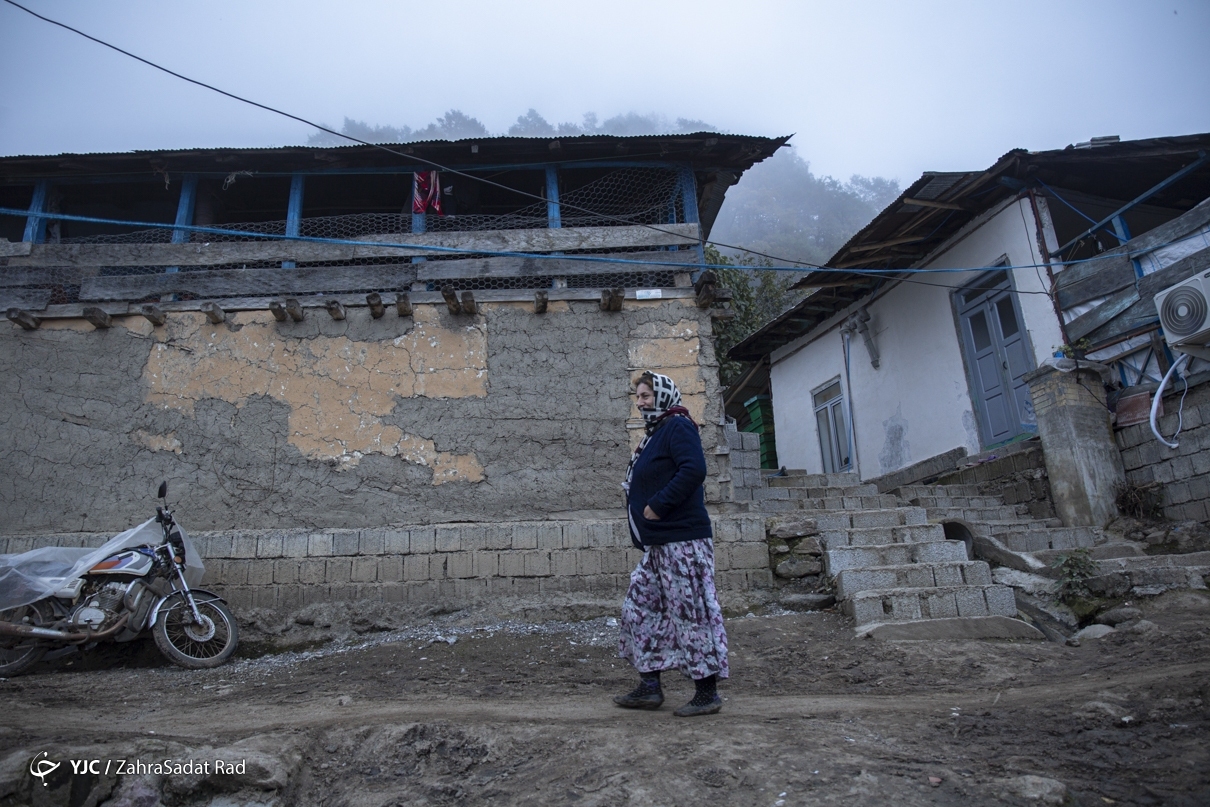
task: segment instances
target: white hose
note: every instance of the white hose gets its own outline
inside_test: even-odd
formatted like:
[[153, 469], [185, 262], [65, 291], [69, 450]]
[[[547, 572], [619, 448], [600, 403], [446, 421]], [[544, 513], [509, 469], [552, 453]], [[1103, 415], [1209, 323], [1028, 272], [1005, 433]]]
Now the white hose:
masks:
[[1174, 435], [1174, 441], [1170, 442], [1163, 437], [1158, 429], [1157, 420], [1158, 409], [1162, 400], [1163, 391], [1172, 377], [1189, 358], [1189, 354], [1181, 354], [1172, 365], [1161, 381], [1159, 386], [1154, 395], [1150, 411], [1150, 427], [1157, 440], [1167, 447], [1174, 449], [1178, 448], [1179, 444], [1175, 439], [1176, 435]]

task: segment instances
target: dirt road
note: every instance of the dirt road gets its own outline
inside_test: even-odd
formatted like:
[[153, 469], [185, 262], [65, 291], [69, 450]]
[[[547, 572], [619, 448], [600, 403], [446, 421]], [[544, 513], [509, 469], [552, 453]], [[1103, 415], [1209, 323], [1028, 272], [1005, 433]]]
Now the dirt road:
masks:
[[[215, 671], [190, 672], [159, 664], [149, 652], [116, 651], [98, 660], [58, 661], [22, 677], [0, 682], [0, 805], [347, 805], [480, 804], [572, 805], [1037, 804], [1210, 804], [1210, 596], [1176, 591], [1142, 606], [1146, 622], [1076, 648], [1045, 642], [887, 642], [855, 638], [847, 620], [831, 613], [747, 617], [729, 621], [733, 677], [720, 687], [727, 703], [718, 717], [677, 720], [670, 711], [692, 695], [692, 683], [665, 675], [669, 702], [654, 714], [616, 709], [608, 699], [634, 685], [632, 672], [615, 656], [616, 628], [605, 619], [536, 625], [489, 623], [481, 615], [453, 614], [346, 645], [238, 661]], [[115, 759], [141, 762], [243, 760], [243, 772], [113, 771]], [[30, 760], [45, 750], [45, 759], [65, 762], [43, 782], [29, 773]], [[110, 772], [71, 774], [70, 759], [109, 762]]]

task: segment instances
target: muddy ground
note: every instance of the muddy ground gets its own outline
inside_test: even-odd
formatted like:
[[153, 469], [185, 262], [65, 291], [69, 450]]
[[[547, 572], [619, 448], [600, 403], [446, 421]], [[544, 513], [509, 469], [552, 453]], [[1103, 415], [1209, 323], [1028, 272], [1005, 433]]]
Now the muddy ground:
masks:
[[[604, 617], [578, 622], [507, 623], [484, 611], [418, 618], [398, 630], [363, 633], [310, 650], [239, 659], [217, 670], [192, 672], [161, 664], [151, 648], [112, 648], [90, 658], [62, 658], [0, 683], [0, 805], [372, 805], [732, 805], [869, 804], [874, 805], [1071, 804], [1210, 805], [1210, 594], [1185, 590], [1138, 603], [1146, 621], [1076, 647], [1041, 641], [888, 642], [854, 638], [851, 622], [834, 612], [756, 615], [729, 620], [732, 678], [720, 686], [726, 705], [718, 716], [678, 720], [670, 712], [693, 694], [690, 681], [665, 675], [668, 701], [658, 713], [614, 708], [609, 697], [632, 687], [635, 676], [616, 656], [616, 622]], [[164, 762], [244, 762], [243, 771], [116, 772], [117, 761]], [[30, 774], [31, 759], [62, 763], [42, 780]], [[94, 773], [71, 774], [70, 760], [95, 759]]]

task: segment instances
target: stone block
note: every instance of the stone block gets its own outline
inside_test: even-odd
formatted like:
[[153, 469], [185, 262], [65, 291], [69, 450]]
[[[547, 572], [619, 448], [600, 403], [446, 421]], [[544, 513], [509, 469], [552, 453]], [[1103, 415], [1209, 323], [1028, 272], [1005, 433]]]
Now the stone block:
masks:
[[477, 551], [487, 548], [486, 527], [480, 524], [465, 524], [461, 526], [461, 547], [462, 551]]
[[983, 589], [972, 587], [955, 590], [954, 595], [960, 616], [965, 617], [989, 616]]
[[604, 521], [596, 521], [588, 523], [588, 539], [591, 548], [607, 548], [615, 545], [613, 527], [612, 523]]
[[305, 587], [297, 584], [286, 585], [278, 586], [276, 608], [287, 611], [296, 610], [305, 604], [304, 597], [304, 591]]
[[546, 550], [536, 550], [522, 552], [524, 575], [528, 577], [539, 576], [548, 576], [551, 572], [550, 551]]
[[550, 558], [551, 564], [551, 573], [556, 576], [573, 576], [577, 574], [577, 565], [575, 552], [571, 550], [559, 550], [551, 552]]
[[941, 564], [932, 567], [933, 586], [960, 586], [965, 585], [962, 573], [962, 567], [958, 565]]
[[500, 573], [500, 552], [487, 550], [481, 550], [473, 553], [472, 562], [472, 568], [474, 576], [483, 578], [495, 576]]
[[961, 568], [962, 572], [962, 584], [966, 585], [985, 586], [991, 585], [993, 581], [990, 568], [986, 562], [977, 561], [963, 564]]
[[746, 451], [759, 451], [760, 447], [760, 434], [749, 432], [741, 432], [742, 445], [742, 449]]
[[553, 550], [562, 548], [562, 525], [557, 522], [544, 522], [536, 525], [537, 541], [537, 548], [541, 550]]
[[739, 540], [743, 542], [762, 542], [765, 540], [764, 521], [764, 517], [743, 516], [738, 519], [739, 533]]
[[388, 555], [378, 559], [378, 581], [385, 582], [397, 583], [403, 580], [403, 557], [395, 555]]
[[252, 595], [252, 588], [247, 586], [224, 586], [219, 593], [225, 598], [230, 606], [235, 609], [252, 607], [253, 598]]
[[414, 554], [428, 554], [435, 551], [435, 537], [436, 531], [434, 527], [429, 526], [425, 527], [414, 527], [409, 530], [409, 551]]
[[277, 606], [276, 596], [276, 588], [272, 586], [252, 586], [252, 607], [272, 609]]
[[257, 547], [256, 552], [256, 557], [261, 558], [274, 558], [281, 557], [283, 544], [281, 535], [262, 535], [256, 536]]
[[299, 561], [291, 559], [280, 559], [272, 561], [272, 582], [276, 584], [293, 584], [298, 582], [299, 566]]
[[303, 603], [308, 604], [330, 601], [330, 588], [325, 584], [317, 584], [313, 585], [307, 585], [302, 587]]
[[267, 586], [273, 583], [273, 561], [254, 561], [249, 564], [248, 569], [248, 584], [254, 586]]
[[359, 554], [367, 556], [373, 556], [385, 554], [385, 530], [378, 528], [361, 530], [359, 534]]
[[307, 552], [308, 556], [315, 557], [327, 557], [333, 555], [333, 536], [328, 533], [308, 535]]
[[231, 557], [236, 558], [252, 558], [256, 557], [257, 538], [253, 536], [243, 535], [233, 536]]
[[397, 581], [384, 583], [382, 586], [382, 598], [384, 602], [393, 603], [405, 603], [407, 599], [407, 589], [406, 584]]
[[346, 583], [351, 581], [352, 567], [352, 562], [351, 558], [331, 558], [326, 561], [326, 568], [325, 581], [330, 584], [335, 583]]
[[[229, 535], [221, 535], [211, 534], [206, 537], [205, 551], [202, 553], [204, 559], [217, 558], [225, 558], [232, 557], [232, 537]], [[1, 551], [11, 553], [15, 553], [15, 549], [7, 548]], [[1210, 457], [1210, 453], [1205, 456]]]
[[359, 583], [372, 582], [376, 582], [378, 578], [378, 558], [374, 557], [357, 557], [352, 560], [350, 581]]
[[1013, 589], [1006, 586], [989, 586], [984, 589], [989, 614], [1013, 617], [1018, 613]]
[[448, 578], [447, 569], [447, 560], [450, 553], [435, 553], [428, 556], [429, 564], [429, 580], [441, 581]]
[[613, 548], [603, 552], [602, 567], [605, 572], [609, 574], [628, 574], [632, 569], [634, 565], [631, 561], [631, 552], [636, 550], [628, 550], [621, 548]]
[[578, 575], [599, 575], [603, 573], [603, 551], [591, 549], [584, 550], [576, 550], [577, 568]]
[[730, 547], [730, 565], [732, 569], [743, 569], [768, 568], [769, 560], [767, 544], [760, 542], [733, 543]]
[[513, 526], [513, 534], [511, 547], [515, 550], [532, 550], [537, 548], [537, 532], [536, 525], [529, 523], [518, 523]]
[[302, 558], [306, 556], [308, 548], [308, 536], [301, 533], [296, 533], [282, 536], [282, 556], [290, 558]]
[[507, 525], [493, 524], [485, 527], [485, 548], [489, 550], [507, 550], [512, 548], [513, 529], [512, 525]]
[[356, 600], [357, 590], [356, 586], [351, 583], [340, 583], [328, 586], [330, 602], [350, 602]]
[[505, 552], [499, 554], [499, 574], [504, 577], [518, 577], [525, 574], [523, 553], [519, 551], [514, 550]]
[[903, 581], [899, 587], [914, 588], [929, 588], [935, 586], [935, 567], [931, 565], [913, 565], [902, 568], [901, 573]]
[[390, 555], [398, 555], [407, 554], [410, 550], [409, 531], [405, 529], [391, 528], [384, 531], [384, 553]]
[[411, 582], [425, 581], [429, 579], [429, 561], [430, 555], [426, 554], [422, 555], [413, 555], [404, 556], [404, 581]]
[[461, 548], [461, 527], [440, 526], [435, 529], [435, 551], [444, 553], [447, 552], [458, 552]]
[[223, 585], [244, 585], [248, 583], [248, 574], [252, 561], [246, 560], [227, 560], [214, 564], [219, 570], [219, 576]]
[[1180, 456], [1172, 460], [1172, 468], [1174, 479], [1179, 480], [1183, 480], [1193, 476], [1194, 472], [1192, 460], [1190, 456]]
[[901, 525], [901, 518], [899, 513], [893, 510], [878, 510], [874, 511], [858, 512], [851, 513], [852, 527], [860, 528], [891, 527]]
[[953, 618], [959, 615], [958, 607], [953, 592], [935, 592], [925, 595], [924, 600], [924, 608], [927, 612], [929, 618]]
[[444, 558], [445, 570], [445, 577], [459, 579], [474, 577], [474, 568], [473, 561], [474, 553], [462, 551], [450, 553]]
[[358, 554], [359, 544], [359, 537], [357, 531], [343, 530], [332, 534], [333, 548], [333, 554], [336, 556], [354, 556]]
[[561, 523], [562, 543], [562, 547], [566, 549], [583, 549], [589, 547], [589, 537], [587, 527], [585, 523], [581, 521], [567, 521]]
[[320, 584], [326, 582], [326, 560], [319, 558], [309, 558], [299, 561], [298, 568], [299, 568], [298, 575], [299, 582], [306, 584]]

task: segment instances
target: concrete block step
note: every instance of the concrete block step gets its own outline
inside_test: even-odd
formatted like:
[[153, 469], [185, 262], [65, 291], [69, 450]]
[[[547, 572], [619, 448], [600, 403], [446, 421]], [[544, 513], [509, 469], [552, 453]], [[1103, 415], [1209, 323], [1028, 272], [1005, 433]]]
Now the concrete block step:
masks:
[[[791, 488], [789, 501], [796, 502], [798, 507], [805, 510], [829, 510], [858, 509], [862, 510], [879, 509], [894, 509], [904, 505], [898, 498], [888, 494], [882, 494], [874, 496], [817, 498], [798, 495], [799, 491]], [[850, 506], [846, 508], [846, 501]]]
[[1210, 551], [1204, 551], [1184, 554], [1123, 556], [1098, 561], [1098, 568], [1104, 573], [1162, 568], [1183, 568], [1199, 570], [1210, 567]]
[[957, 497], [973, 497], [982, 495], [978, 485], [966, 484], [958, 484], [954, 485], [908, 485], [902, 486], [895, 491], [901, 498], [910, 499], [922, 496]]
[[836, 530], [821, 529], [820, 541], [826, 548], [851, 547], [872, 547], [912, 543], [936, 542], [945, 540], [943, 526], [934, 524], [900, 525], [889, 527], [852, 528]]
[[913, 542], [876, 546], [843, 546], [829, 547], [824, 551], [825, 570], [828, 575], [834, 576], [847, 569], [894, 566], [922, 563], [942, 563], [968, 560], [965, 543], [958, 541], [940, 540], [942, 541]]
[[[1147, 559], [1145, 553], [1139, 545], [1129, 542], [1113, 542], [1089, 547], [1085, 547], [1088, 551], [1091, 558], [1096, 561], [1131, 558]], [[1071, 553], [1073, 549], [1049, 549], [1030, 553], [1037, 559], [1049, 565], [1053, 565], [1061, 558]]]
[[993, 584], [990, 568], [987, 563], [980, 561], [961, 561], [955, 562], [867, 568], [844, 570], [835, 577], [837, 599], [850, 598], [863, 591], [891, 589], [926, 588], [965, 586], [984, 586]]
[[821, 530], [842, 530], [900, 526], [907, 525], [928, 525], [929, 521], [926, 513], [922, 508], [904, 507], [862, 510], [852, 509], [824, 511], [815, 516], [817, 522]]
[[936, 507], [928, 507], [929, 518], [934, 521], [951, 520], [959, 520], [969, 522], [1004, 521], [1010, 521], [1029, 518], [1028, 507], [1021, 505], [1001, 505], [993, 507], [980, 508]]
[[951, 508], [970, 509], [1003, 507], [1007, 503], [999, 496], [938, 496], [918, 496], [911, 500], [912, 504], [927, 508]]
[[878, 495], [879, 491], [876, 485], [856, 483], [845, 485], [824, 485], [808, 480], [797, 479], [789, 477], [769, 477], [764, 480], [765, 486], [771, 489], [801, 490], [806, 492], [798, 496], [807, 498], [820, 497], [849, 496]]
[[1084, 547], [1093, 547], [1105, 541], [1104, 535], [1099, 529], [1088, 527], [1061, 527], [1055, 528], [1038, 526], [1037, 522], [998, 523], [988, 522], [976, 526], [986, 526], [989, 531], [982, 533], [996, 538], [1008, 548], [1014, 551], [1034, 553], [1053, 549], [1058, 550], [1068, 550]]
[[844, 611], [860, 625], [869, 623], [913, 621], [938, 618], [1004, 616], [1013, 617], [1017, 612], [1015, 597], [1012, 588], [993, 584], [984, 586], [939, 587], [929, 588], [900, 588], [861, 592], [843, 601]]
[[800, 469], [787, 469], [784, 476], [780, 475], [768, 477], [768, 481], [772, 482], [782, 480], [798, 480], [790, 486], [810, 486], [819, 487], [852, 486], [860, 484], [860, 477], [855, 473], [823, 474], [810, 474]]

